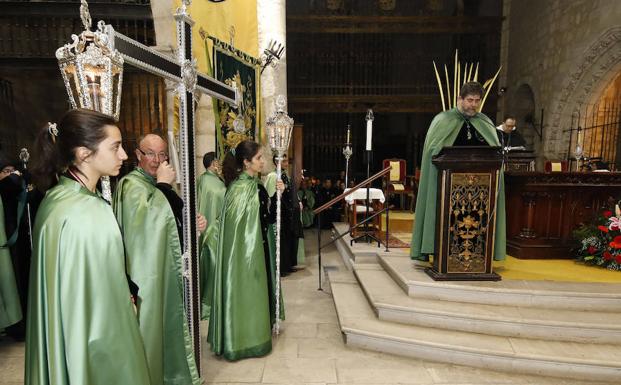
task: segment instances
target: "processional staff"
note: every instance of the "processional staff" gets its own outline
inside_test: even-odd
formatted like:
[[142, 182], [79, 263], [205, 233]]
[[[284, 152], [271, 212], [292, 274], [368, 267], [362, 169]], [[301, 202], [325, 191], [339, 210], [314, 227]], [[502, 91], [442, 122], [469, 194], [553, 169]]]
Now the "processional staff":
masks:
[[[294, 120], [288, 116], [285, 110], [286, 104], [286, 99], [283, 95], [279, 95], [276, 100], [276, 111], [268, 118], [266, 123], [267, 127], [269, 144], [272, 152], [276, 154], [277, 163], [276, 168], [277, 181], [281, 180], [281, 169], [283, 156], [287, 151], [289, 146]], [[277, 189], [276, 228], [276, 275], [275, 296], [276, 300], [275, 309], [275, 322], [273, 330], [275, 334], [279, 334], [280, 317], [280, 248], [281, 222], [281, 200], [282, 192]]]
[[345, 188], [348, 188], [348, 178], [349, 164], [349, 160], [353, 152], [351, 144], [351, 139], [350, 126], [348, 123], [347, 130], [347, 136], [345, 146], [342, 152], [346, 160], [345, 175]]

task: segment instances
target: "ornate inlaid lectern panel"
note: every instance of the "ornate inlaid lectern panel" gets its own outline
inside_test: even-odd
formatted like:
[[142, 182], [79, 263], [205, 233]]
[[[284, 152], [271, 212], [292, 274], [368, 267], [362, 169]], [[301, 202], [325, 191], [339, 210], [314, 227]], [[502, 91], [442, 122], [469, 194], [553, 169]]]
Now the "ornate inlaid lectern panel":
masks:
[[484, 146], [480, 147], [446, 147], [431, 161], [438, 170], [438, 192], [436, 208], [435, 249], [433, 266], [424, 270], [435, 280], [501, 280], [500, 276], [492, 271], [492, 262], [494, 253], [496, 222], [496, 210], [502, 157], [497, 148]]
[[448, 273], [486, 272], [486, 265], [485, 254], [490, 245], [487, 238], [490, 214], [492, 214], [490, 208], [490, 193], [492, 189], [492, 175], [488, 173], [450, 173], [449, 209], [448, 222], [446, 228], [448, 233], [447, 258], [447, 269]]

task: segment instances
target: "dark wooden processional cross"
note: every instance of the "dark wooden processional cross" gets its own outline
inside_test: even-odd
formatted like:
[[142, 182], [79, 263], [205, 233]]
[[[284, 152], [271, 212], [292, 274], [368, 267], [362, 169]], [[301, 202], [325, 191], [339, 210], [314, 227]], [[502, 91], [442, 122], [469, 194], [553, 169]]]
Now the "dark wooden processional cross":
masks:
[[[200, 372], [200, 300], [197, 228], [196, 223], [196, 204], [194, 123], [195, 119], [194, 111], [196, 91], [202, 92], [236, 106], [238, 95], [234, 88], [198, 72], [192, 52], [192, 29], [194, 23], [187, 11], [190, 0], [183, 0], [181, 6], [174, 15], [176, 21], [178, 48], [177, 57], [170, 57], [117, 32], [109, 25], [99, 22], [96, 38], [104, 42], [109, 52], [122, 56], [121, 60], [138, 68], [169, 80], [176, 84], [179, 101], [179, 149], [181, 185], [182, 198], [184, 202], [183, 213], [183, 267], [184, 303], [198, 367]], [[90, 16], [86, 5], [86, 12], [81, 9], [81, 13], [86, 13], [87, 22], [90, 27]], [[113, 94], [114, 90], [108, 86], [107, 92]], [[121, 87], [122, 77], [121, 73], [119, 91]], [[74, 44], [77, 38], [74, 34]]]

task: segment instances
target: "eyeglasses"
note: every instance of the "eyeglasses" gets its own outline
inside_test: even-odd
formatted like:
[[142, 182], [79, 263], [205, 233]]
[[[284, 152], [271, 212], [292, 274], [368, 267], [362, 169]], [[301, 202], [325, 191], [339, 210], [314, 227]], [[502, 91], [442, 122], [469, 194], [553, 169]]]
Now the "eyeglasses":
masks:
[[146, 152], [138, 148], [138, 151], [143, 155], [149, 159], [154, 160], [152, 159], [156, 159], [164, 161], [168, 160], [169, 157], [167, 153], [164, 152], [156, 153], [150, 151]]

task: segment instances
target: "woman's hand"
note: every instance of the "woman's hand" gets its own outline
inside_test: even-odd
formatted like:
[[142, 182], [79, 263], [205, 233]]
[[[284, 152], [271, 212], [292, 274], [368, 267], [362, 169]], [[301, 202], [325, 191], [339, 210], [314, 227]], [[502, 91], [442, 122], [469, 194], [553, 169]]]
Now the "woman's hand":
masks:
[[282, 180], [278, 180], [276, 183], [276, 189], [281, 192], [285, 190], [285, 185]]
[[201, 213], [197, 214], [197, 228], [199, 232], [200, 233], [201, 233], [206, 229], [207, 225], [207, 221], [205, 217], [201, 214], [199, 214]]

